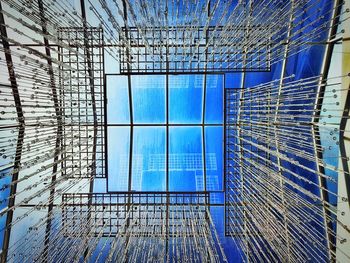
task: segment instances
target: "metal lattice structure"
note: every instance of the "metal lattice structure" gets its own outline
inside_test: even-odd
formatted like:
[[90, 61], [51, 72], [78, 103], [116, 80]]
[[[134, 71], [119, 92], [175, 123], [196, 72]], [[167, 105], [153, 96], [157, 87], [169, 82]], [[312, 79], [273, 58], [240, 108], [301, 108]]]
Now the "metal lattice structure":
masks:
[[[94, 228], [92, 235], [99, 235], [102, 231], [102, 236], [114, 236], [120, 234], [126, 235], [127, 234], [136, 237], [141, 237], [149, 234], [153, 231], [159, 235], [159, 237], [166, 236], [172, 237], [176, 236], [187, 235], [187, 233], [176, 231], [176, 227], [180, 227], [179, 223], [173, 213], [187, 213], [189, 218], [198, 219], [201, 213], [200, 219], [209, 219], [206, 214], [209, 204], [209, 194], [206, 192], [186, 193], [172, 192], [135, 192], [131, 193], [125, 192], [120, 192], [113, 194], [64, 194], [62, 198], [62, 203], [63, 207], [62, 218], [63, 231], [67, 237], [81, 234], [76, 229], [90, 228]], [[127, 219], [133, 224], [132, 230], [129, 231], [125, 226]], [[196, 215], [190, 216], [189, 214], [191, 210], [195, 211]], [[176, 232], [171, 234], [171, 229]]]
[[[70, 143], [77, 143], [79, 146], [79, 155], [72, 154], [78, 149], [72, 148], [63, 152], [63, 157], [64, 161], [62, 170], [65, 175], [80, 178], [88, 178], [92, 176], [99, 178], [106, 176], [105, 167], [105, 125], [104, 68], [103, 33], [102, 28], [69, 28], [58, 28], [58, 40], [66, 44], [59, 47], [61, 65], [60, 72], [60, 79], [62, 87], [62, 113], [64, 117], [63, 142], [62, 149], [68, 149]], [[84, 54], [83, 58], [73, 54]], [[93, 137], [93, 142], [88, 140]]]
[[[270, 59], [270, 42], [268, 38], [256, 39], [253, 34], [247, 36], [246, 32], [251, 31], [250, 28], [241, 26], [228, 28], [220, 27], [180, 27], [163, 27], [145, 28], [140, 32], [138, 28], [133, 27], [123, 28], [123, 33], [129, 42], [120, 49], [121, 55], [121, 61], [120, 72], [123, 74], [188, 74], [219, 73], [237, 71], [269, 71], [271, 62]], [[248, 51], [244, 51], [242, 43], [251, 42], [250, 38], [257, 42]], [[267, 29], [263, 26], [255, 25], [254, 32]], [[225, 41], [223, 41], [223, 35], [225, 35]]]
[[[302, 261], [308, 258], [319, 258], [324, 262], [329, 257], [334, 255], [334, 249], [335, 236], [331, 225], [337, 220], [331, 210], [336, 208], [330, 201], [329, 196], [334, 195], [325, 189], [322, 181], [326, 181], [328, 185], [337, 183], [332, 177], [322, 174], [310, 167], [309, 163], [316, 165], [315, 150], [323, 147], [318, 144], [314, 147], [313, 135], [315, 127], [313, 116], [323, 114], [313, 105], [319, 95], [318, 88], [320, 77], [294, 81], [292, 76], [280, 81], [274, 81], [260, 86], [244, 89], [236, 89], [226, 90], [226, 235], [237, 237], [237, 243], [249, 258], [261, 260]], [[327, 97], [340, 91], [341, 87], [340, 82], [335, 82], [332, 91], [323, 92], [322, 96]], [[260, 246], [274, 252], [270, 254], [258, 253], [255, 246]], [[312, 193], [310, 187], [320, 187], [320, 192]], [[339, 103], [339, 99], [335, 99], [328, 107], [334, 106]], [[317, 250], [308, 246], [317, 242]], [[324, 166], [324, 168], [332, 170], [334, 168]], [[327, 155], [327, 149], [322, 152]], [[328, 115], [320, 118], [326, 119]]]
[[[73, 248], [83, 251], [85, 250], [86, 258], [90, 257], [102, 238], [110, 241], [108, 247], [106, 242], [102, 242], [101, 246], [106, 247], [107, 261], [127, 261], [137, 262], [145, 260], [152, 262], [158, 262], [164, 260], [171, 262], [177, 262], [185, 259], [190, 261], [197, 260], [215, 262], [227, 261], [221, 245], [208, 209], [209, 205], [209, 194], [205, 192], [190, 193], [182, 192], [165, 193], [159, 192], [137, 192], [131, 193], [127, 192], [113, 194], [64, 194], [62, 202], [63, 211], [62, 218], [62, 228], [54, 236], [62, 236], [66, 241], [64, 246], [58, 249], [60, 253], [67, 255], [66, 258], [76, 258], [81, 253], [70, 253]], [[48, 245], [51, 249], [57, 249], [57, 238], [54, 237]], [[54, 255], [48, 259], [52, 261], [58, 260]], [[147, 255], [140, 253], [140, 249], [147, 251]]]

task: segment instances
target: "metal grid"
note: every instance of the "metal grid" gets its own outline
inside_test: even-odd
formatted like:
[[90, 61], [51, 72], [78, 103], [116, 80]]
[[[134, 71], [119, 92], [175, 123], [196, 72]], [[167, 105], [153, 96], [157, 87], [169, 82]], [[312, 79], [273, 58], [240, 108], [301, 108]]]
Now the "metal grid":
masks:
[[95, 236], [102, 232], [104, 236], [112, 236], [122, 233], [119, 231], [125, 231], [126, 220], [130, 221], [127, 224], [132, 224], [132, 228], [131, 235], [138, 236], [144, 236], [151, 232], [155, 235], [164, 235], [171, 236], [180, 234], [185, 235], [189, 233], [173, 233], [180, 222], [179, 213], [190, 213], [194, 208], [195, 214], [190, 215], [193, 219], [207, 217], [207, 207], [209, 204], [209, 192], [119, 192], [111, 194], [64, 194], [62, 198], [62, 207], [63, 205], [62, 218], [63, 232], [67, 236], [78, 236], [85, 233], [77, 231], [90, 226], [94, 228]]
[[[315, 163], [313, 148], [311, 119], [313, 115], [313, 107], [317, 94], [316, 90], [319, 82], [319, 77], [308, 78], [306, 86], [302, 80], [295, 81], [291, 78], [286, 78], [281, 81], [273, 81], [262, 86], [243, 89], [227, 89], [225, 96], [225, 171], [226, 198], [225, 205], [225, 235], [237, 237], [237, 243], [248, 259], [259, 258], [260, 254], [256, 251], [255, 244], [262, 244], [263, 248], [275, 254], [270, 258], [277, 258], [283, 261], [294, 257], [295, 251], [300, 251], [299, 240], [303, 239], [302, 253], [311, 258], [316, 256], [328, 257], [327, 239], [326, 230], [323, 225], [324, 212], [321, 199], [317, 193], [312, 194], [308, 185], [317, 185], [318, 173], [306, 165]], [[318, 236], [320, 254], [306, 248], [316, 242], [314, 236]], [[298, 220], [305, 220], [306, 224], [300, 224]], [[295, 214], [299, 215], [295, 222]]]
[[[126, 39], [120, 49], [120, 70], [121, 74], [146, 74], [187, 73], [191, 74], [198, 73], [211, 73], [241, 71], [270, 71], [270, 42], [269, 38], [259, 39], [249, 37], [246, 33], [248, 26], [244, 27], [236, 27], [232, 26], [228, 29], [221, 26], [197, 27], [195, 31], [188, 27], [178, 26], [176, 27], [151, 27], [143, 28], [141, 33], [137, 27], [123, 27], [123, 33]], [[247, 51], [243, 49], [242, 43], [249, 41], [251, 48]], [[254, 32], [259, 32], [259, 25], [254, 26]], [[222, 40], [224, 35], [226, 41]]]
[[[70, 147], [69, 151], [64, 151], [63, 156], [64, 161], [62, 169], [63, 174], [70, 174], [70, 177], [77, 178], [90, 178], [92, 175], [99, 178], [105, 178], [105, 169], [104, 120], [105, 111], [104, 90], [104, 68], [103, 45], [103, 32], [101, 28], [87, 27], [89, 28], [59, 28], [58, 32], [59, 38], [65, 45], [60, 46], [60, 60], [64, 65], [60, 67], [63, 102], [62, 100], [64, 121], [63, 130], [63, 147], [68, 147], [71, 142], [78, 142], [79, 148]], [[73, 155], [78, 149], [79, 155]]]
[[[225, 180], [226, 189], [225, 193], [226, 201], [225, 210], [226, 214], [225, 219], [225, 235], [230, 236], [241, 236], [249, 234], [242, 232], [244, 228], [244, 219], [247, 215], [247, 209], [251, 209], [248, 204], [254, 200], [250, 200], [249, 195], [254, 195], [254, 192], [266, 192], [262, 189], [254, 189], [250, 182], [244, 178], [242, 169], [249, 166], [249, 169], [255, 169], [251, 162], [256, 162], [273, 169], [268, 161], [270, 157], [268, 153], [255, 146], [256, 139], [252, 135], [255, 131], [256, 127], [251, 124], [258, 120], [263, 123], [268, 124], [270, 120], [271, 105], [267, 104], [262, 106], [259, 99], [256, 104], [252, 98], [252, 92], [247, 92], [243, 89], [227, 89], [225, 92], [225, 105], [226, 109], [225, 124], [225, 169], [226, 173]], [[268, 132], [268, 126], [263, 125], [259, 128], [263, 129], [265, 133]], [[253, 191], [249, 194], [243, 193], [247, 187]], [[265, 116], [258, 115], [253, 112], [262, 112], [266, 112]], [[241, 111], [249, 112], [250, 114], [242, 116]], [[259, 142], [260, 145], [267, 146], [265, 142]], [[242, 130], [247, 132], [243, 134], [239, 133]], [[249, 103], [243, 103], [246, 99]]]

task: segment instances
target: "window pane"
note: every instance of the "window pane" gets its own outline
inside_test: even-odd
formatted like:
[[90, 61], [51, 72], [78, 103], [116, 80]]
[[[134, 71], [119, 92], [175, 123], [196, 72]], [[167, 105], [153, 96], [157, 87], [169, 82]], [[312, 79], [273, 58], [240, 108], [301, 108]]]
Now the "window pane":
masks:
[[[2, 210], [8, 207], [8, 200], [10, 193], [10, 189], [9, 185], [11, 184], [12, 178], [11, 174], [12, 172], [12, 167], [8, 169], [2, 170], [0, 173], [1, 177], [0, 182], [0, 186], [2, 190], [0, 192], [0, 200], [2, 201], [0, 205], [0, 210]], [[6, 225], [6, 213], [1, 216], [0, 217], [0, 245], [2, 248], [3, 242], [3, 241]]]
[[208, 123], [215, 123], [219, 124], [223, 123], [223, 75], [207, 75], [206, 84], [207, 82], [206, 91], [206, 101], [205, 122]]
[[130, 127], [109, 127], [108, 130], [108, 190], [113, 191], [127, 191], [128, 189], [129, 158], [130, 136]]
[[208, 191], [219, 190], [223, 190], [223, 134], [223, 130], [222, 126], [215, 126], [211, 127], [205, 127], [205, 135], [206, 157], [206, 165], [207, 189]]
[[165, 76], [132, 76], [132, 91], [133, 99], [132, 97], [133, 105], [134, 123], [165, 123]]
[[210, 204], [223, 204], [224, 202], [224, 192], [213, 192], [215, 193], [210, 193]]
[[201, 127], [170, 127], [169, 130], [169, 191], [199, 191], [203, 190], [203, 167], [202, 152]]
[[106, 78], [108, 104], [107, 105], [107, 121], [111, 124], [116, 123], [120, 123], [122, 124], [130, 122], [129, 105], [128, 85], [126, 76], [121, 76], [107, 75]]
[[134, 130], [133, 158], [132, 177], [132, 190], [139, 191], [163, 191], [166, 189], [165, 182], [165, 139], [166, 141], [165, 127], [135, 127]]
[[234, 73], [229, 73], [225, 74], [225, 88], [239, 88], [241, 87], [241, 83], [243, 75], [243, 73], [236, 72]]
[[202, 115], [203, 79], [203, 75], [169, 75], [169, 117], [170, 123], [184, 123], [182, 124], [190, 123], [194, 124], [202, 122]]

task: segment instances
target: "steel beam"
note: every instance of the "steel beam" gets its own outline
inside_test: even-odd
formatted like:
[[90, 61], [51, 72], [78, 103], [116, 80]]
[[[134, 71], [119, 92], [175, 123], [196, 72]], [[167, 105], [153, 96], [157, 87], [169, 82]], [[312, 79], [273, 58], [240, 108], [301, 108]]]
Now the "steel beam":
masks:
[[[206, 161], [206, 151], [205, 130], [205, 120], [206, 104], [206, 100], [207, 80], [207, 75], [208, 74], [204, 73], [203, 82], [203, 91], [202, 112], [202, 144], [203, 164], [203, 175], [204, 191], [207, 191], [207, 180]], [[208, 41], [209, 37], [209, 33], [208, 28], [205, 33], [205, 45], [207, 46]], [[208, 2], [208, 6], [207, 16], [209, 19], [210, 15], [210, 0]], [[207, 63], [208, 57], [208, 50], [206, 47], [205, 52], [205, 60]], [[207, 68], [207, 64], [205, 64], [204, 72], [205, 71], [206, 73]]]
[[[80, 0], [81, 13], [84, 33], [84, 51], [86, 58], [88, 69], [89, 81], [91, 96], [93, 112], [93, 124], [94, 128], [93, 141], [92, 163], [90, 171], [91, 171], [91, 176], [89, 188], [89, 192], [93, 194], [94, 184], [94, 179], [96, 172], [96, 153], [97, 135], [98, 127], [97, 116], [96, 105], [94, 85], [94, 78], [92, 60], [93, 54], [90, 54], [89, 36], [87, 30], [88, 24], [86, 15], [85, 0]], [[88, 255], [89, 251], [87, 248], [84, 252], [84, 259]], [[91, 205], [92, 201], [90, 197], [88, 204]], [[91, 214], [87, 215], [90, 219]]]
[[7, 261], [8, 250], [9, 246], [11, 231], [11, 226], [13, 218], [14, 210], [13, 208], [15, 204], [15, 198], [17, 190], [17, 183], [19, 175], [19, 171], [21, 163], [21, 159], [24, 137], [25, 125], [22, 107], [19, 92], [16, 76], [13, 64], [11, 52], [9, 44], [4, 16], [3, 15], [1, 1], [0, 2], [0, 27], [1, 39], [5, 55], [9, 77], [15, 104], [19, 127], [16, 150], [11, 184], [8, 205], [10, 209], [7, 213], [6, 220], [6, 227], [4, 235], [1, 258], [1, 262], [4, 263]]
[[[128, 83], [128, 88], [129, 106], [130, 126], [130, 136], [129, 159], [129, 163], [128, 184], [128, 191], [131, 191], [132, 185], [132, 169], [133, 141], [133, 126], [134, 122], [133, 113], [133, 98], [132, 93], [131, 78], [131, 74], [127, 73]], [[127, 24], [128, 20], [127, 9], [127, 5], [125, 0], [122, 1], [123, 7], [123, 16], [125, 24], [125, 37], [127, 40], [128, 34]], [[129, 50], [128, 46], [126, 51], [127, 55], [128, 59], [130, 55]], [[131, 64], [127, 63], [127, 72], [128, 72], [130, 72], [130, 65]]]
[[[44, 243], [44, 248], [42, 258], [47, 259], [49, 246], [49, 241], [51, 230], [52, 218], [51, 218], [54, 205], [54, 200], [56, 179], [56, 175], [58, 166], [58, 161], [59, 155], [61, 151], [61, 139], [63, 130], [62, 129], [62, 113], [60, 103], [58, 98], [53, 70], [51, 54], [50, 45], [48, 40], [45, 36], [44, 38], [45, 52], [47, 56], [47, 63], [49, 68], [50, 82], [56, 116], [57, 126], [57, 130], [55, 148], [54, 159], [54, 163], [52, 173], [53, 175], [51, 181], [47, 220]], [[44, 6], [42, 0], [38, 0], [38, 6], [42, 24], [42, 28], [44, 35], [48, 34], [46, 26], [47, 21], [45, 15]]]
[[[350, 223], [350, 178], [349, 167], [350, 163], [349, 159], [350, 153], [350, 124], [349, 120], [350, 112], [350, 22], [348, 18], [343, 22], [344, 36], [342, 46], [342, 72], [340, 100], [340, 107], [343, 111], [342, 118], [339, 127], [339, 149], [340, 151], [338, 179], [338, 198], [337, 209], [338, 207], [337, 219], [344, 225], [337, 227], [337, 236], [343, 238], [337, 240], [336, 260], [340, 262], [349, 262], [349, 254], [343, 252], [350, 252], [350, 229], [349, 231]], [[350, 11], [350, 0], [344, 0], [344, 9], [343, 13], [348, 14]]]
[[[323, 62], [321, 68], [321, 77], [319, 86], [317, 92], [317, 96], [315, 102], [314, 112], [312, 120], [313, 125], [312, 128], [314, 149], [316, 154], [315, 159], [316, 166], [316, 170], [318, 173], [325, 174], [325, 168], [320, 164], [323, 159], [323, 153], [319, 150], [317, 146], [321, 144], [319, 127], [318, 124], [322, 107], [323, 101], [323, 95], [326, 89], [326, 85], [324, 85], [327, 80], [334, 47], [337, 42], [332, 40], [334, 35], [336, 37], [340, 15], [341, 14], [342, 0], [334, 0], [333, 11], [331, 15], [330, 29], [328, 33], [327, 40], [328, 44], [326, 45], [324, 57]], [[332, 241], [333, 237], [330, 231], [333, 227], [331, 221], [327, 221], [326, 217], [330, 217], [331, 215], [328, 209], [323, 208], [323, 212], [324, 216], [323, 223], [325, 227], [326, 237], [328, 245], [329, 252], [329, 256], [331, 259], [331, 253], [335, 254], [336, 248]], [[318, 182], [320, 190], [320, 196], [323, 201], [328, 201], [328, 192], [322, 189], [327, 189], [327, 182], [325, 177], [318, 176]]]

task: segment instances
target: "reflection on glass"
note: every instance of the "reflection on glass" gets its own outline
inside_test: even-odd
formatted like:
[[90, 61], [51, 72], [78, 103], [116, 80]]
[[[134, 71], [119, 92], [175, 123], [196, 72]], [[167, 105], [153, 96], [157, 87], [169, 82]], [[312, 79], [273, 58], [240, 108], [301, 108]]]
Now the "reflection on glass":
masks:
[[169, 132], [169, 191], [199, 191], [203, 190], [203, 163], [202, 152], [201, 127], [170, 127]]
[[223, 182], [223, 130], [222, 126], [215, 126], [211, 127], [205, 127], [205, 135], [206, 157], [206, 172], [207, 190], [209, 191], [218, 190], [222, 190]]
[[[206, 82], [206, 101], [204, 125], [211, 124], [212, 126], [205, 126], [206, 158], [206, 182], [204, 177], [203, 160], [202, 126], [193, 126], [202, 123], [203, 101], [203, 93], [204, 75], [170, 75], [168, 80], [169, 88], [169, 135], [166, 134], [165, 116], [166, 102], [165, 93], [166, 83], [166, 76], [132, 76], [131, 82], [132, 88], [134, 124], [146, 124], [147, 126], [133, 126], [132, 172], [131, 191], [166, 191], [166, 137], [169, 136], [169, 191], [202, 191], [206, 189], [216, 191], [222, 190], [223, 180], [223, 153], [223, 134], [222, 126], [213, 126], [215, 124], [223, 124], [223, 97], [224, 79], [222, 75], [207, 75]], [[107, 81], [109, 94], [108, 113], [108, 121], [114, 118], [114, 122], [128, 124], [128, 127], [114, 127], [108, 129], [109, 177], [109, 190], [122, 191], [128, 189], [130, 133], [130, 127], [127, 80], [125, 76], [109, 76]], [[111, 92], [111, 86], [120, 88], [118, 92]], [[181, 124], [177, 126], [172, 124]]]
[[208, 123], [213, 124], [211, 123], [221, 124], [223, 121], [223, 75], [207, 75], [206, 84], [207, 82], [206, 89], [206, 100], [205, 119], [205, 123]]
[[107, 120], [109, 124], [117, 124], [115, 123], [121, 124], [130, 123], [129, 104], [128, 85], [126, 76], [119, 76], [107, 75], [106, 79], [107, 91], [108, 104], [107, 105]]
[[217, 193], [210, 193], [210, 203], [213, 204], [223, 204], [224, 202], [224, 192], [219, 192]]
[[108, 190], [113, 191], [127, 191], [128, 189], [129, 160], [130, 134], [130, 127], [109, 127], [108, 130]]
[[169, 75], [169, 115], [170, 123], [184, 123], [182, 124], [190, 123], [194, 124], [202, 122], [202, 115], [203, 79], [204, 81], [203, 75]]
[[131, 81], [132, 87], [134, 123], [165, 123], [165, 76], [145, 76], [133, 76]]
[[[0, 200], [4, 201], [0, 203], [0, 210], [2, 210], [8, 207], [8, 200], [10, 193], [10, 187], [4, 187], [10, 185], [12, 178], [11, 174], [12, 170], [12, 167], [8, 169], [2, 170], [0, 173], [1, 178], [0, 181], [0, 188], [5, 190], [0, 191]], [[0, 246], [4, 245], [3, 244], [3, 239], [5, 231], [6, 225], [6, 212], [4, 215], [0, 216]]]
[[166, 138], [165, 127], [135, 127], [134, 132], [133, 162], [132, 165], [132, 190], [139, 191], [163, 191], [166, 189], [165, 182], [165, 143]]

